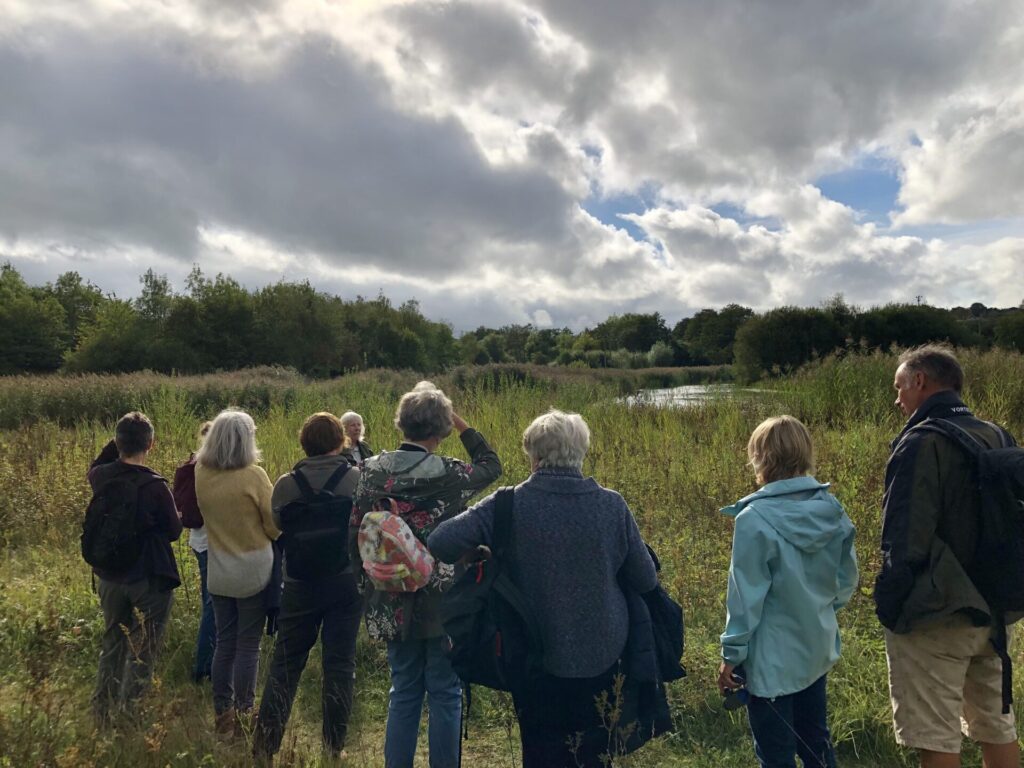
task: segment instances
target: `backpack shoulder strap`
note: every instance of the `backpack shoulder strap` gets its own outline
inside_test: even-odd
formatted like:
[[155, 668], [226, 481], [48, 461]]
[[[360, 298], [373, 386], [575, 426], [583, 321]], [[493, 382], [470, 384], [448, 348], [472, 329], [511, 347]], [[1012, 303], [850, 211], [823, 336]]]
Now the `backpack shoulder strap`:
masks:
[[495, 496], [494, 531], [493, 542], [495, 553], [500, 557], [511, 544], [513, 511], [514, 487], [502, 487], [497, 492]]
[[320, 490], [332, 493], [351, 467], [351, 465], [346, 462], [344, 462], [330, 475]]
[[308, 501], [316, 495], [301, 469], [294, 469], [291, 474], [303, 498]]
[[947, 419], [941, 418], [928, 418], [913, 428], [914, 430], [935, 432], [944, 435], [962, 448], [971, 457], [977, 459], [984, 451], [988, 450], [988, 446], [983, 443], [960, 426]]

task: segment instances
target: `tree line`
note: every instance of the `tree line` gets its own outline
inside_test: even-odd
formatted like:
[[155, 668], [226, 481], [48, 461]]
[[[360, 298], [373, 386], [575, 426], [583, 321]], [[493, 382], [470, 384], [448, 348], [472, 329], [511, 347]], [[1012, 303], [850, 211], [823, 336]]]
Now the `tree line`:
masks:
[[436, 372], [461, 364], [514, 363], [625, 368], [732, 364], [740, 380], [754, 380], [766, 374], [784, 372], [840, 348], [873, 349], [944, 340], [959, 346], [1024, 350], [1024, 312], [1021, 308], [995, 309], [976, 303], [967, 308], [944, 309], [923, 304], [893, 304], [861, 310], [837, 296], [817, 308], [783, 307], [760, 313], [736, 304], [702, 310], [669, 328], [661, 313], [625, 313], [574, 334], [569, 328], [539, 328], [527, 323], [478, 328], [456, 337], [449, 324], [426, 319], [414, 300], [395, 307], [386, 296], [348, 300], [314, 289], [309, 282], [280, 282], [251, 292], [223, 273], [210, 279], [196, 266], [189, 275], [183, 292], [174, 291], [166, 277], [149, 270], [140, 279], [140, 296], [127, 301], [108, 294], [72, 271], [43, 286], [29, 286], [11, 264], [0, 265], [0, 374], [51, 372], [122, 372], [146, 369], [164, 372], [198, 373], [260, 365], [285, 365], [313, 377], [329, 377], [367, 368], [389, 368]]

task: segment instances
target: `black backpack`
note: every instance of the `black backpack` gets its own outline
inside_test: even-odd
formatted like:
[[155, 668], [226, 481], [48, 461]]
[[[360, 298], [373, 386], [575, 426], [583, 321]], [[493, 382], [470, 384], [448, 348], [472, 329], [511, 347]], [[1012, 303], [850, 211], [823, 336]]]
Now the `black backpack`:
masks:
[[467, 685], [475, 684], [509, 692], [516, 683], [523, 684], [542, 673], [543, 645], [539, 627], [529, 603], [508, 572], [506, 557], [512, 546], [512, 522], [513, 488], [502, 488], [496, 493], [493, 540], [490, 558], [477, 560], [441, 598], [440, 612], [443, 625], [450, 642], [449, 658], [454, 670]]
[[1007, 714], [1012, 698], [1011, 693], [1012, 665], [1008, 654], [1005, 627], [1007, 620], [1015, 621], [1024, 616], [1024, 448], [1013, 445], [1004, 432], [993, 424], [988, 423], [1000, 437], [1001, 447], [991, 448], [954, 422], [940, 418], [928, 418], [914, 428], [940, 433], [958, 445], [972, 460], [979, 497], [978, 542], [973, 565], [967, 571], [971, 581], [988, 604], [993, 614], [993, 644], [1003, 663], [1003, 710]]
[[139, 520], [138, 499], [140, 489], [149, 482], [162, 481], [160, 477], [138, 472], [132, 472], [117, 475], [102, 482], [95, 491], [86, 510], [81, 537], [81, 550], [84, 560], [94, 568], [116, 574], [126, 572], [135, 565], [142, 553], [142, 527]]
[[343, 462], [330, 476], [320, 490], [313, 490], [300, 468], [290, 473], [303, 497], [284, 506], [279, 513], [286, 573], [291, 578], [299, 580], [316, 580], [341, 573], [349, 564], [348, 542], [349, 520], [352, 508], [352, 498], [335, 494], [334, 490], [351, 466]]

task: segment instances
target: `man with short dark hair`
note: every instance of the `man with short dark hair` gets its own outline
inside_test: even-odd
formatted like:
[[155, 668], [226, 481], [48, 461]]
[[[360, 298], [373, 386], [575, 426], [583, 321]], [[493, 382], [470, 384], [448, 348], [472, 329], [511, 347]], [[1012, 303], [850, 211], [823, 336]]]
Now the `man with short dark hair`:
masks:
[[993, 612], [967, 575], [985, 554], [977, 551], [980, 502], [970, 457], [943, 433], [915, 428], [927, 419], [948, 420], [992, 448], [1012, 440], [1004, 430], [974, 417], [961, 399], [963, 372], [951, 349], [940, 345], [925, 345], [902, 354], [895, 376], [896, 404], [909, 419], [893, 445], [886, 472], [883, 502], [882, 567], [875, 584], [876, 612], [884, 628], [896, 741], [919, 751], [922, 768], [959, 768], [962, 732], [982, 745], [986, 768], [1017, 768], [1020, 761], [1013, 713], [1002, 714], [1002, 665], [993, 645]]
[[113, 484], [121, 484], [130, 498], [134, 500], [136, 526], [140, 555], [126, 570], [113, 572], [94, 567], [105, 627], [102, 639], [96, 689], [93, 698], [93, 711], [99, 725], [107, 725], [116, 709], [129, 709], [142, 693], [151, 678], [154, 658], [169, 617], [174, 589], [181, 584], [171, 543], [180, 536], [182, 525], [166, 480], [144, 463], [154, 441], [153, 425], [144, 414], [136, 411], [125, 415], [117, 423], [114, 440], [110, 441], [91, 465], [87, 476], [95, 496], [106, 493]]

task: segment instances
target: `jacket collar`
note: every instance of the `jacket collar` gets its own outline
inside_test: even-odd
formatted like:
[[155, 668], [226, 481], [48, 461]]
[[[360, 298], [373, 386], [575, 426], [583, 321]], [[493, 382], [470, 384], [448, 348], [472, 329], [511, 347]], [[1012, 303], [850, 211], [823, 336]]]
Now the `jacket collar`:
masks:
[[959, 394], [952, 390], [944, 390], [934, 394], [924, 401], [910, 417], [892, 445], [894, 448], [908, 431], [928, 418], [949, 418], [959, 416], [972, 416], [970, 409], [964, 404]]
[[423, 447], [417, 444], [409, 442], [402, 442], [397, 450], [402, 451], [417, 452], [428, 453], [428, 451]]
[[809, 491], [824, 490], [828, 489], [830, 484], [820, 482], [810, 475], [805, 475], [767, 483], [755, 492], [741, 499], [732, 505], [721, 508], [720, 512], [727, 515], [734, 516], [755, 500]]
[[599, 486], [593, 478], [583, 476], [582, 471], [572, 468], [542, 467], [533, 472], [519, 487], [525, 490], [529, 490], [555, 494], [572, 495], [579, 495], [594, 492]]

